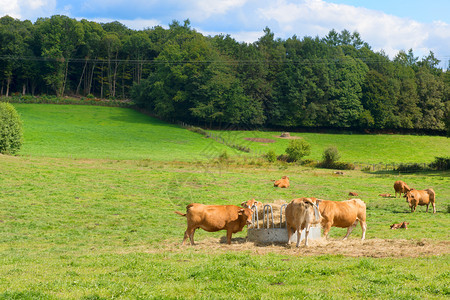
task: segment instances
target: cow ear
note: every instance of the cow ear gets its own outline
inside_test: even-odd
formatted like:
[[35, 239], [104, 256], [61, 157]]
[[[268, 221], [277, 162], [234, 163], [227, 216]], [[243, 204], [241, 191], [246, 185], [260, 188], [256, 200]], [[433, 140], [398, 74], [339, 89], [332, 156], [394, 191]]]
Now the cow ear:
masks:
[[243, 208], [246, 203], [246, 201], [243, 201], [241, 204], [241, 205]]

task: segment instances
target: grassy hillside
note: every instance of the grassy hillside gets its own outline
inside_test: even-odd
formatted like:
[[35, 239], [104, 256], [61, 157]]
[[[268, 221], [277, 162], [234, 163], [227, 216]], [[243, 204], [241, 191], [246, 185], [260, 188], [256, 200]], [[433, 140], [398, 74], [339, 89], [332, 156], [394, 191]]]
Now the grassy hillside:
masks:
[[186, 130], [178, 126], [166, 123], [142, 114], [130, 109], [92, 106], [25, 104], [14, 104], [24, 123], [24, 145], [19, 154], [29, 156], [86, 158], [133, 159], [147, 159], [164, 161], [173, 160], [191, 161], [208, 159], [212, 156], [216, 156], [227, 147], [217, 143], [198, 134]]
[[[214, 158], [225, 149], [232, 155], [232, 150], [194, 133], [156, 120], [127, 109], [82, 106], [16, 105], [25, 125], [25, 144], [19, 156], [0, 156], [0, 299], [297, 299], [445, 299], [450, 293], [448, 285], [450, 271], [449, 238], [450, 172], [427, 172], [404, 174], [391, 172], [369, 173], [353, 170], [338, 176], [329, 170], [282, 164], [269, 164], [253, 158], [223, 160], [209, 160], [197, 153], [214, 153]], [[180, 246], [186, 226], [186, 219], [172, 212], [184, 211], [187, 204], [194, 202], [209, 204], [238, 204], [252, 198], [266, 202], [281, 199], [288, 201], [301, 196], [313, 196], [333, 200], [347, 200], [349, 191], [357, 192], [367, 206], [367, 228], [366, 241], [360, 242], [361, 228], [357, 226], [347, 241], [340, 241], [347, 230], [332, 227], [329, 241], [311, 241], [310, 248], [281, 245], [259, 245], [245, 240], [247, 229], [233, 235], [232, 245], [224, 244], [225, 231], [211, 233], [198, 229], [195, 235], [196, 246]], [[399, 179], [418, 189], [433, 188], [436, 192], [437, 214], [426, 213], [424, 206], [411, 213], [403, 198], [380, 198], [379, 193], [393, 193], [393, 182]], [[367, 143], [378, 144], [362, 155], [365, 161], [378, 154], [382, 162], [402, 147], [396, 143], [385, 143], [392, 136], [367, 136]], [[243, 137], [271, 137], [273, 133], [222, 132], [232, 139], [247, 142]], [[292, 181], [289, 189], [274, 189], [272, 180], [287, 174]], [[355, 136], [329, 135], [326, 140], [342, 139], [342, 144], [350, 144]], [[256, 142], [253, 148], [273, 147], [282, 151], [286, 139], [266, 146]], [[390, 230], [390, 223], [410, 222], [408, 230]], [[446, 141], [435, 137], [409, 137], [441, 143]], [[432, 147], [424, 143], [430, 152], [443, 146]], [[323, 135], [311, 134], [311, 142]]]

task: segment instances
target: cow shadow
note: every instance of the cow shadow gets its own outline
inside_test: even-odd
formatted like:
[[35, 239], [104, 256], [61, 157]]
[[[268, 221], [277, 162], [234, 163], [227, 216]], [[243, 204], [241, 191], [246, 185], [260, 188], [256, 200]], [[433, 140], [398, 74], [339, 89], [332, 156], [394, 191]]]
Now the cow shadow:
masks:
[[[247, 239], [245, 238], [240, 237], [236, 238], [231, 238], [231, 243], [234, 244], [243, 244], [247, 242]], [[223, 244], [227, 244], [227, 238], [228, 237], [224, 236], [220, 238], [220, 243]]]

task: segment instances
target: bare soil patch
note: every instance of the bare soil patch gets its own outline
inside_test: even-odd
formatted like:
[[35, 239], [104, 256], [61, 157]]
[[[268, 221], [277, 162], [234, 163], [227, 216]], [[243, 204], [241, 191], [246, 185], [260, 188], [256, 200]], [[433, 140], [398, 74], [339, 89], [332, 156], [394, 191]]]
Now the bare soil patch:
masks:
[[195, 246], [188, 245], [180, 247], [180, 243], [172, 244], [167, 245], [169, 251], [177, 252], [181, 250], [185, 247], [195, 247], [193, 249], [210, 252], [227, 252], [231, 251], [251, 253], [258, 255], [263, 255], [269, 253], [276, 253], [280, 254], [298, 256], [341, 255], [351, 257], [369, 257], [380, 258], [391, 257], [395, 258], [410, 257], [420, 257], [450, 254], [450, 241], [440, 241], [424, 239], [420, 240], [390, 239], [370, 239], [363, 241], [356, 239], [343, 240], [337, 239], [328, 239], [310, 240], [309, 246], [306, 248], [302, 242], [300, 248], [296, 248], [294, 243], [290, 245], [284, 244], [276, 244], [264, 245], [246, 241], [244, 238], [233, 238], [231, 246], [226, 244], [226, 238], [222, 237], [220, 240], [213, 238], [209, 238], [197, 241]]
[[255, 142], [266, 143], [274, 143], [275, 141], [276, 140], [265, 138], [243, 138], [246, 140]]

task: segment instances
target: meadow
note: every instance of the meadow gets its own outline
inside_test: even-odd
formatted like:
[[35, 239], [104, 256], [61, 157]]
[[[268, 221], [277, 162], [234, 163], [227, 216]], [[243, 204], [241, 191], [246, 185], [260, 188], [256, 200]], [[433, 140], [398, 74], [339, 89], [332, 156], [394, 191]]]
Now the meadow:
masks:
[[[416, 173], [346, 171], [339, 177], [333, 171], [280, 163], [270, 164], [251, 154], [242, 153], [182, 128], [162, 122], [128, 109], [103, 107], [15, 104], [24, 122], [25, 142], [18, 156], [0, 156], [0, 299], [288, 299], [394, 299], [443, 299], [449, 296], [449, 227], [450, 185], [449, 172], [432, 171]], [[334, 200], [347, 200], [349, 191], [355, 191], [367, 204], [368, 226], [366, 241], [360, 242], [361, 229], [357, 226], [348, 241], [341, 241], [345, 229], [332, 228], [329, 241], [312, 241], [309, 248], [283, 245], [260, 245], [245, 241], [246, 229], [234, 235], [231, 246], [224, 243], [225, 232], [209, 233], [198, 229], [195, 235], [197, 246], [180, 246], [187, 221], [172, 211], [184, 211], [187, 204], [194, 202], [209, 204], [235, 204], [253, 198], [263, 201], [282, 199], [287, 200], [308, 195]], [[420, 207], [412, 214], [403, 198], [380, 198], [378, 193], [393, 193], [393, 184], [398, 178], [419, 189], [431, 187], [436, 191], [437, 214], [425, 213], [425, 207]], [[372, 146], [359, 159], [370, 160], [375, 156], [384, 162], [391, 158], [386, 151], [379, 153], [384, 144], [394, 153], [401, 153], [405, 143], [388, 142], [396, 136], [375, 135]], [[429, 140], [431, 145], [423, 151], [412, 152], [416, 161], [432, 161], [436, 152], [449, 150], [450, 142], [442, 137], [405, 136], [414, 141]], [[342, 139], [345, 145], [367, 136], [345, 135], [329, 135], [329, 140], [319, 144], [315, 140], [325, 139], [324, 135], [302, 134], [321, 153], [323, 145]], [[290, 175], [291, 185], [290, 189], [274, 189], [271, 180]], [[410, 222], [408, 230], [390, 230], [389, 225], [403, 221]], [[282, 150], [285, 139], [263, 146]], [[241, 132], [218, 132], [240, 141]], [[351, 158], [345, 147], [339, 148], [342, 156]], [[229, 159], [217, 159], [223, 151], [227, 151]], [[257, 136], [273, 133], [245, 132]], [[422, 152], [434, 153], [431, 158]]]

